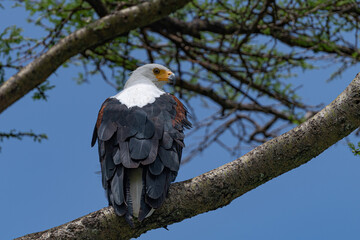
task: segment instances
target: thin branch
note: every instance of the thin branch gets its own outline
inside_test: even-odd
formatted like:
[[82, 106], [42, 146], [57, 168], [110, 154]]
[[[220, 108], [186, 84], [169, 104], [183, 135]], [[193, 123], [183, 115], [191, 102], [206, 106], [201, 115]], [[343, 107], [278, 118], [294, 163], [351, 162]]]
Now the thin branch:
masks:
[[277, 110], [272, 107], [268, 106], [260, 106], [256, 104], [244, 104], [233, 101], [223, 98], [216, 93], [212, 88], [208, 88], [204, 87], [199, 84], [192, 84], [185, 81], [177, 80], [176, 83], [177, 86], [181, 86], [182, 88], [190, 91], [195, 92], [208, 97], [220, 105], [225, 109], [234, 109], [239, 110], [259, 112], [272, 114], [273, 115], [285, 120], [289, 120], [290, 116], [287, 114]]
[[88, 2], [98, 15], [101, 18], [109, 14], [109, 12], [106, 6], [102, 1], [103, 0], [86, 0], [86, 2]]

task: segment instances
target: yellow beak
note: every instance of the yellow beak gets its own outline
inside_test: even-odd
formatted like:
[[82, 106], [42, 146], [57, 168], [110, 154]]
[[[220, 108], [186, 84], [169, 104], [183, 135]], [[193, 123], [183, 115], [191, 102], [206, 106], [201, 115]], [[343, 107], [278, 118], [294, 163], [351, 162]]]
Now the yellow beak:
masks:
[[160, 73], [156, 75], [156, 77], [158, 80], [159, 81], [174, 82], [175, 80], [175, 74], [170, 71], [162, 70], [160, 70]]

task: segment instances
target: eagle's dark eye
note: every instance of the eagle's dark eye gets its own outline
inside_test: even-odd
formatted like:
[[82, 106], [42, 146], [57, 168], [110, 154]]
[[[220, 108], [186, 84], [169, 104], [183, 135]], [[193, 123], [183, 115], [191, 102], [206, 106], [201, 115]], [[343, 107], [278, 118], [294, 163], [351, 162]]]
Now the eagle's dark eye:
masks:
[[154, 74], [159, 74], [160, 73], [160, 69], [156, 68], [154, 68], [153, 71]]

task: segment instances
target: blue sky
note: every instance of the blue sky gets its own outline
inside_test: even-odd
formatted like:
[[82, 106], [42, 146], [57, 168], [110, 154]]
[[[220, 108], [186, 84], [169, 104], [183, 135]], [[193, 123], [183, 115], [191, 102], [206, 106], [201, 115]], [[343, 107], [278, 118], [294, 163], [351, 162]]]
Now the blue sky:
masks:
[[[0, 156], [0, 190], [2, 194], [0, 201], [0, 239], [9, 239], [54, 227], [105, 207], [107, 203], [101, 184], [100, 175], [94, 173], [100, 169], [96, 148], [90, 148], [91, 135], [99, 107], [107, 97], [115, 94], [114, 90], [98, 77], [92, 77], [89, 84], [77, 85], [73, 78], [78, 69], [73, 66], [65, 69], [61, 68], [48, 79], [57, 87], [50, 91], [48, 101], [32, 101], [31, 92], [0, 115], [0, 131], [15, 129], [27, 131], [31, 129], [37, 133], [46, 133], [50, 139], [38, 144], [26, 138], [22, 141], [11, 140], [1, 143], [2, 149]], [[247, 193], [223, 208], [169, 226], [169, 231], [162, 229], [153, 230], [143, 235], [139, 239], [217, 239], [221, 238], [238, 239], [360, 239], [360, 194], [359, 179], [360, 159], [353, 156], [347, 147], [345, 141], [341, 141], [310, 162], [279, 177]], [[329, 83], [324, 83], [332, 72], [330, 68], [300, 74], [293, 82], [304, 85], [298, 92], [308, 104], [330, 103], [349, 84], [360, 68], [350, 68], [338, 79]], [[181, 168], [177, 181], [188, 179], [215, 168], [234, 159], [222, 150], [214, 146]], [[21, 22], [25, 26], [25, 18], [18, 17], [20, 12], [0, 10], [0, 31], [10, 24], [17, 24]], [[24, 31], [36, 31], [31, 28]]]

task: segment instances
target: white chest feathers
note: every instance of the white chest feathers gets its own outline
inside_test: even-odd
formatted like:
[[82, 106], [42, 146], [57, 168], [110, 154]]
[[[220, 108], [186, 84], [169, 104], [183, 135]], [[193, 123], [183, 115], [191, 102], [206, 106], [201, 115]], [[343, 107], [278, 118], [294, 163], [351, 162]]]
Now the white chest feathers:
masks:
[[111, 98], [114, 98], [118, 99], [121, 103], [125, 105], [129, 108], [136, 106], [138, 107], [142, 107], [150, 103], [154, 102], [156, 98], [165, 93], [165, 92], [156, 87], [156, 86], [148, 84], [136, 84], [134, 85], [129, 87], [120, 92]]

